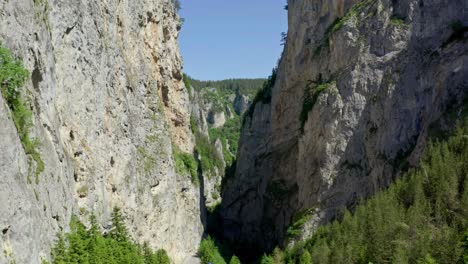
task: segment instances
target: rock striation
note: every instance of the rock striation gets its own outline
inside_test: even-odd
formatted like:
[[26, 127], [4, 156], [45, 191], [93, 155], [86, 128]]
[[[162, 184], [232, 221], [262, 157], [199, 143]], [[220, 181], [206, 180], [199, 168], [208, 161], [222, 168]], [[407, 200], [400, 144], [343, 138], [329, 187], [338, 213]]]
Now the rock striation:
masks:
[[468, 47], [465, 42], [468, 19], [465, 0], [426, 1], [416, 0], [399, 1], [381, 0], [288, 0], [289, 30], [275, 85], [271, 91], [265, 91], [265, 99], [256, 103], [252, 115], [247, 115], [240, 140], [236, 174], [227, 183], [223, 197], [222, 211], [224, 235], [233, 241], [270, 250], [278, 243], [287, 241], [286, 230], [297, 215], [306, 211], [313, 215], [307, 226], [314, 228], [339, 216], [343, 209], [352, 207], [360, 198], [368, 197], [394, 180], [402, 169], [415, 164], [425, 146], [433, 123], [449, 110], [457, 109], [463, 103], [468, 91]]
[[24, 93], [30, 95], [34, 123], [31, 134], [41, 142], [39, 152], [45, 163], [45, 171], [39, 175], [36, 181], [28, 181], [31, 158], [26, 155], [5, 101], [0, 97], [0, 204], [0, 248], [0, 263], [37, 263], [50, 258], [50, 249], [59, 231], [66, 231], [72, 214], [79, 215], [84, 222], [93, 211], [104, 228], [109, 228], [112, 207], [121, 207], [133, 239], [141, 243], [148, 241], [153, 248], [165, 248], [175, 263], [192, 263], [203, 233], [203, 209], [200, 189], [191, 183], [190, 177], [176, 173], [173, 156], [174, 148], [187, 152], [193, 152], [194, 139], [190, 129], [190, 105], [189, 96], [182, 80], [182, 62], [178, 45], [178, 38], [181, 22], [172, 0], [112, 1], [15, 0], [0, 2], [0, 41], [22, 60], [31, 74]]

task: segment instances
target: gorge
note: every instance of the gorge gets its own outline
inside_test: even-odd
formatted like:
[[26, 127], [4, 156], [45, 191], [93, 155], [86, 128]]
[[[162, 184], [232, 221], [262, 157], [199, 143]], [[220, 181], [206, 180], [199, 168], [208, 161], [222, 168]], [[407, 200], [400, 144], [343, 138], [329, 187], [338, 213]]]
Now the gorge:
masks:
[[[142, 246], [135, 246], [135, 252], [164, 250], [172, 263], [252, 263], [444, 263], [468, 261], [468, 163], [465, 120], [468, 113], [468, 7], [465, 0], [289, 0], [286, 7], [289, 25], [282, 56], [269, 79], [234, 79], [222, 81], [199, 81], [184, 74], [178, 38], [184, 21], [179, 15], [180, 3], [175, 0], [108, 1], [20, 0], [0, 0], [0, 205], [0, 263], [60, 263], [54, 253], [60, 236], [75, 230], [78, 222], [90, 230], [94, 227], [107, 238], [118, 239], [116, 226], [126, 226], [129, 241]], [[432, 244], [415, 249], [397, 246], [379, 251], [369, 246], [362, 251], [360, 259], [350, 257], [346, 262], [329, 251], [338, 232], [327, 229], [328, 224], [359, 222], [360, 205], [378, 203], [379, 196], [403, 205], [408, 212], [423, 196], [428, 199], [425, 209], [433, 213], [419, 214], [434, 231], [423, 238]], [[391, 231], [407, 230], [413, 242], [423, 240], [415, 230], [410, 219]], [[217, 239], [220, 253], [205, 254], [216, 248], [212, 239]], [[412, 197], [419, 189], [425, 189], [425, 195]], [[435, 250], [437, 244], [454, 246]], [[387, 244], [400, 245], [396, 238]], [[438, 216], [439, 211], [448, 212], [448, 216]], [[401, 252], [418, 252], [409, 257]], [[444, 162], [438, 163], [439, 151]], [[329, 245], [320, 244], [324, 237]]]

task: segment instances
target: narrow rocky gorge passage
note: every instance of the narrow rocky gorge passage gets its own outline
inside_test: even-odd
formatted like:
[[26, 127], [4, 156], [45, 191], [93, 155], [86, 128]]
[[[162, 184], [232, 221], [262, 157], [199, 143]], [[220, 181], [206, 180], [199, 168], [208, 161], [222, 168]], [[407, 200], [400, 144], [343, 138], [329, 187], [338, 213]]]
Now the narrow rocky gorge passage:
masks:
[[180, 16], [181, 3], [176, 0], [109, 1], [17, 0], [0, 0], [0, 263], [138, 263], [151, 264], [188, 263], [217, 264], [260, 263], [264, 264], [359, 263], [465, 263], [468, 258], [468, 161], [466, 140], [468, 111], [468, 8], [465, 0], [289, 0], [284, 8], [288, 15], [288, 32], [283, 34], [284, 50], [270, 77], [256, 79], [240, 78], [204, 82], [185, 73], [178, 39], [185, 20]]

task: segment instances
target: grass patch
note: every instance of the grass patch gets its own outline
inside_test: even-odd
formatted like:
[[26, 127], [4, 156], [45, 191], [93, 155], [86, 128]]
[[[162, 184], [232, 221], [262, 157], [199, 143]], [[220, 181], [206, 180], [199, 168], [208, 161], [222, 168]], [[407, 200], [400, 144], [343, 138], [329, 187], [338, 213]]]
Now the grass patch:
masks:
[[393, 15], [390, 19], [391, 24], [398, 27], [406, 27], [408, 26], [404, 18], [397, 16]]
[[40, 144], [39, 140], [31, 138], [30, 131], [33, 125], [33, 114], [30, 108], [29, 99], [24, 96], [22, 92], [22, 88], [29, 77], [29, 72], [24, 67], [22, 62], [14, 57], [11, 52], [0, 43], [0, 86], [2, 95], [6, 101], [9, 108], [12, 114], [12, 118], [14, 122], [26, 154], [31, 156], [36, 164], [35, 172], [37, 184], [39, 181], [39, 175], [45, 170], [45, 165], [38, 150]]
[[308, 119], [309, 112], [312, 110], [316, 103], [320, 94], [321, 94], [332, 86], [336, 85], [336, 81], [331, 81], [333, 82], [324, 83], [320, 83], [314, 87], [313, 81], [307, 88], [303, 99], [303, 104], [299, 119], [300, 119], [300, 127], [302, 133], [304, 130], [304, 126], [306, 122]]

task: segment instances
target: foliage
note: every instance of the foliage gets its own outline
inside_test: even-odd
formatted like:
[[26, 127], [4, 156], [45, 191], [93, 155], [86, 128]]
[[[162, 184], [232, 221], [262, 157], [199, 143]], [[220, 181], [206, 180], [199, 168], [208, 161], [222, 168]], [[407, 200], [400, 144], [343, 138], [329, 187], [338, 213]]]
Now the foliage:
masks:
[[190, 77], [184, 73], [183, 76], [183, 81], [186, 88], [189, 92], [190, 95], [191, 93], [191, 89], [192, 85], [191, 84]]
[[113, 228], [110, 233], [105, 235], [101, 232], [100, 227], [94, 215], [90, 216], [91, 227], [88, 229], [80, 222], [76, 216], [73, 216], [70, 225], [70, 232], [64, 236], [60, 233], [55, 246], [52, 250], [52, 264], [98, 263], [119, 264], [133, 263], [140, 264], [170, 264], [169, 258], [164, 250], [161, 249], [153, 253], [146, 242], [142, 247], [136, 244], [129, 239], [128, 232], [124, 224], [122, 215], [118, 209], [114, 209], [112, 214]]
[[400, 27], [406, 27], [407, 25], [405, 19], [401, 17], [397, 16], [393, 16], [390, 18], [390, 22], [394, 25]]
[[236, 115], [232, 118], [227, 120], [224, 126], [219, 128], [212, 128], [209, 130], [210, 138], [213, 142], [214, 141], [219, 138], [223, 145], [223, 152], [224, 158], [227, 164], [232, 164], [238, 149], [238, 142], [240, 137], [241, 119], [239, 116]]
[[197, 130], [195, 134], [196, 140], [196, 150], [200, 156], [200, 160], [201, 166], [203, 172], [214, 172], [215, 168], [222, 169], [223, 167], [223, 162], [222, 158], [218, 153], [215, 147], [205, 135], [198, 131]]
[[309, 252], [310, 251], [305, 250], [302, 255], [300, 259], [299, 264], [312, 264], [312, 258]]
[[[241, 117], [235, 113], [233, 106], [233, 97], [237, 94], [241, 94], [253, 98], [266, 79], [232, 79], [217, 81], [199, 81], [185, 75], [184, 81], [196, 90], [205, 104], [211, 105], [211, 110], [215, 112], [224, 112], [233, 114], [233, 118], [228, 118], [224, 126], [217, 128], [211, 127], [209, 130], [209, 142], [212, 146], [218, 138], [223, 146], [223, 152], [224, 160], [227, 165], [231, 164], [235, 159], [237, 152], [238, 142], [240, 137], [241, 121]], [[224, 168], [222, 159], [214, 147], [208, 147], [206, 143], [207, 139], [199, 130], [196, 118], [192, 115], [191, 122], [191, 128], [197, 139], [197, 149], [200, 154], [206, 153], [201, 157], [204, 169], [212, 172], [215, 166], [219, 169]], [[209, 157], [214, 157], [214, 162], [209, 162], [203, 158], [207, 153]]]
[[298, 213], [294, 218], [293, 223], [287, 230], [287, 235], [290, 239], [298, 237], [301, 233], [305, 223], [310, 220], [311, 215], [311, 211], [309, 210], [305, 210], [305, 211]]
[[314, 86], [311, 82], [312, 88], [311, 86], [307, 87], [303, 100], [303, 104], [302, 109], [300, 116], [300, 122], [301, 126], [300, 128], [303, 133], [305, 123], [308, 119], [309, 112], [312, 110], [316, 103], [320, 94], [327, 90], [329, 88], [334, 85], [336, 85], [335, 81], [324, 83], [320, 83], [320, 80], [319, 83]]
[[226, 262], [220, 252], [214, 241], [211, 237], [207, 237], [201, 242], [199, 250], [199, 255], [202, 264], [226, 264]]
[[28, 99], [25, 99], [23, 94], [21, 88], [25, 83], [29, 76], [29, 72], [24, 67], [21, 61], [13, 57], [12, 52], [0, 44], [0, 86], [1, 92], [11, 111], [13, 120], [18, 131], [25, 153], [31, 156], [36, 163], [37, 167], [35, 171], [36, 173], [36, 184], [39, 180], [38, 175], [43, 172], [45, 168], [45, 165], [37, 149], [40, 143], [37, 139], [32, 139], [29, 133], [33, 125], [32, 117], [33, 115], [30, 109]]
[[266, 79], [231, 79], [216, 81], [202, 81], [196, 80], [188, 76], [187, 77], [188, 80], [195, 89], [199, 91], [206, 88], [214, 88], [222, 95], [227, 93], [232, 94], [238, 91], [242, 94], [251, 97], [253, 97], [262, 85]]
[[191, 129], [195, 136], [196, 146], [196, 152], [200, 158], [199, 165], [201, 168], [202, 172], [214, 172], [216, 168], [221, 169], [223, 168], [223, 159], [218, 153], [214, 145], [210, 142], [209, 138], [200, 132], [196, 118], [192, 116], [191, 119]]
[[394, 183], [390, 188], [377, 194], [366, 202], [356, 207], [353, 215], [347, 210], [341, 220], [319, 228], [311, 238], [285, 251], [284, 258], [285, 263], [309, 263], [307, 252], [311, 255], [311, 262], [317, 263], [464, 263], [468, 257], [468, 181], [468, 124], [457, 130], [456, 135], [442, 142], [430, 143], [419, 168], [411, 170]]
[[49, 4], [47, 0], [34, 0], [34, 2], [36, 9], [36, 18], [39, 22], [43, 22], [49, 32], [51, 31], [50, 21], [49, 20], [49, 16], [48, 16], [51, 10], [51, 6]]
[[255, 105], [260, 102], [264, 104], [267, 104], [271, 102], [271, 96], [272, 89], [274, 86], [276, 82], [278, 68], [277, 67], [273, 68], [272, 73], [264, 83], [262, 89], [258, 91], [252, 103], [249, 108], [244, 115], [243, 124], [245, 124], [246, 117], [252, 117], [253, 113], [255, 109]]
[[238, 257], [234, 255], [235, 256], [232, 256], [230, 261], [229, 264], [241, 264], [241, 263]]
[[262, 264], [275, 264], [273, 257], [268, 255], [263, 255], [260, 262]]
[[190, 128], [193, 134], [194, 132], [194, 134], [199, 131], [199, 128], [198, 123], [196, 118], [192, 115], [190, 121]]
[[349, 21], [354, 18], [359, 17], [361, 13], [365, 12], [369, 7], [376, 3], [376, 0], [362, 0], [357, 3], [348, 11], [346, 15], [341, 18], [337, 18], [328, 28], [325, 33], [321, 44], [315, 49], [315, 54], [319, 54], [323, 47], [329, 47], [330, 38], [334, 33], [338, 31]]
[[174, 156], [176, 165], [176, 169], [179, 174], [186, 174], [190, 175], [192, 182], [193, 183], [197, 186], [199, 185], [198, 172], [198, 163], [194, 156], [193, 155], [188, 153], [184, 153], [177, 149], [175, 149]]

